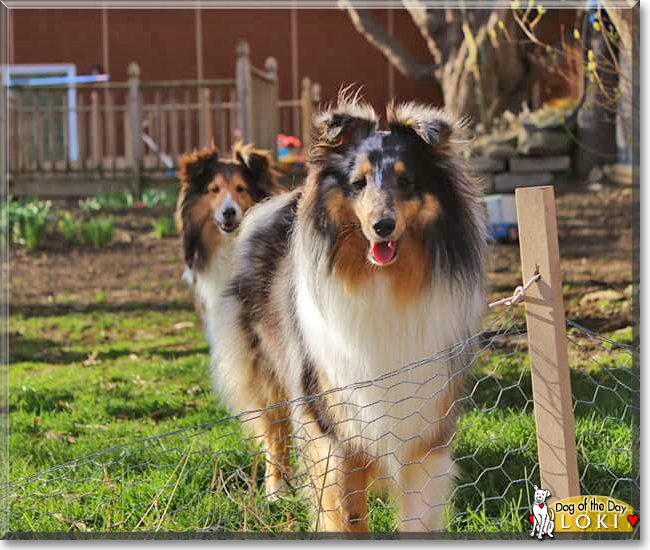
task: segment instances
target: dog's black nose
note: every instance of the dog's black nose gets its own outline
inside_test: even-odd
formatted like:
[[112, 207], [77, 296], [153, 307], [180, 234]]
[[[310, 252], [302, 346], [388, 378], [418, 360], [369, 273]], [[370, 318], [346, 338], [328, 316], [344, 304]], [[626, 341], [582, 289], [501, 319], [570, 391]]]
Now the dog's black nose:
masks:
[[236, 215], [236, 211], [233, 207], [229, 207], [225, 209], [224, 209], [222, 213], [225, 221], [231, 221]]
[[374, 231], [381, 237], [387, 237], [394, 231], [395, 227], [395, 220], [392, 218], [383, 218], [374, 224], [373, 227]]

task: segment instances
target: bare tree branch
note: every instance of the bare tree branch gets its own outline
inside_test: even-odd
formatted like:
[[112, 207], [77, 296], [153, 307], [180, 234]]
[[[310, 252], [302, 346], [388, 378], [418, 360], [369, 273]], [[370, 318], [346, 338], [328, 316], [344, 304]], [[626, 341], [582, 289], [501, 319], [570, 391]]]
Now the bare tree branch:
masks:
[[434, 64], [423, 64], [414, 60], [397, 39], [388, 34], [382, 26], [376, 21], [368, 10], [358, 8], [353, 0], [339, 0], [339, 6], [347, 11], [350, 18], [357, 31], [363, 35], [369, 43], [379, 50], [394, 67], [403, 75], [411, 78], [437, 81], [434, 73], [438, 66]]
[[424, 39], [428, 49], [434, 59], [435, 63], [439, 64], [443, 63], [443, 56], [439, 46], [433, 36], [434, 32], [434, 22], [430, 20], [430, 15], [427, 9], [420, 0], [403, 0], [403, 4], [410, 15], [413, 21]]

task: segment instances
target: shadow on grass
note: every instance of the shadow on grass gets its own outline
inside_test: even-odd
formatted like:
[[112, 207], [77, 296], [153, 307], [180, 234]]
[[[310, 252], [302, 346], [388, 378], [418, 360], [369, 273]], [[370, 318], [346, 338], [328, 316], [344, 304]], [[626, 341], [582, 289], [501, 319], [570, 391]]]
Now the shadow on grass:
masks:
[[19, 314], [28, 317], [47, 317], [64, 315], [70, 313], [78, 314], [81, 313], [111, 313], [159, 311], [159, 312], [172, 311], [193, 312], [194, 308], [191, 301], [173, 301], [169, 302], [129, 302], [113, 304], [109, 303], [85, 304], [25, 304], [11, 305], [11, 314]]
[[26, 412], [38, 415], [45, 411], [49, 412], [54, 411], [64, 411], [69, 409], [71, 403], [75, 398], [74, 394], [71, 390], [57, 388], [53, 389], [37, 389], [27, 386], [22, 386], [11, 400], [16, 401], [9, 406], [10, 413], [18, 408]]
[[[9, 341], [9, 364], [14, 364], [22, 362], [37, 362], [51, 365], [56, 364], [65, 365], [82, 362], [89, 360], [89, 353], [85, 351], [79, 351], [63, 350], [61, 344], [49, 339], [31, 338], [15, 333], [11, 333]], [[147, 359], [154, 357], [170, 360], [201, 354], [208, 354], [208, 344], [180, 350], [167, 349], [155, 346], [135, 349], [113, 349], [99, 352], [91, 358], [93, 362], [112, 361], [135, 354], [142, 359]]]
[[[633, 397], [634, 388], [638, 388], [638, 380], [634, 376], [630, 368], [619, 366], [628, 362], [629, 358], [626, 352], [622, 352], [620, 358], [613, 351], [609, 355], [586, 361], [583, 367], [572, 368], [570, 372], [575, 418], [588, 417], [596, 413], [608, 418], [613, 418], [625, 423], [631, 422]], [[500, 356], [494, 366], [488, 363], [468, 381], [468, 391], [472, 397], [471, 404], [481, 409], [498, 410], [509, 409], [532, 413], [532, 387], [528, 356], [520, 353], [508, 357]]]
[[[454, 500], [459, 509], [483, 507], [488, 516], [497, 517], [504, 500], [517, 500], [520, 492], [539, 480], [530, 370], [527, 356], [521, 352], [506, 357], [502, 356], [479, 367], [469, 385], [472, 398], [460, 420], [454, 444], [458, 470], [458, 478]], [[601, 356], [594, 355], [570, 372], [575, 415], [579, 473], [583, 494], [613, 496], [629, 503], [639, 479], [633, 479], [630, 450], [633, 417], [633, 394], [639, 383], [630, 369], [623, 366], [629, 363], [629, 354], [612, 352]], [[527, 514], [522, 516], [522, 526], [526, 526]], [[524, 504], [529, 501], [524, 493]]]

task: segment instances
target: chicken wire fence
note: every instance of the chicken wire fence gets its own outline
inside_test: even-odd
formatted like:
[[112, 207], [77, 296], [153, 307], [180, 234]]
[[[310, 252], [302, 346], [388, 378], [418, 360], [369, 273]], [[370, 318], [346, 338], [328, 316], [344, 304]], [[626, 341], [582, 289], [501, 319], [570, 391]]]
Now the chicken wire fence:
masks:
[[[379, 473], [370, 481], [355, 476], [357, 472], [330, 454], [315, 461], [305, 450], [309, 447], [309, 426], [294, 424], [291, 440], [286, 442], [289, 460], [282, 470], [287, 482], [283, 495], [270, 494], [268, 479], [274, 465], [249, 428], [271, 410], [250, 411], [95, 452], [26, 477], [10, 479], [2, 485], [2, 508], [5, 514], [4, 532], [90, 531], [301, 532], [326, 529], [323, 518], [352, 498], [357, 503], [355, 520], [374, 532], [394, 532], [423, 518], [403, 516], [413, 510], [429, 514], [419, 493], [431, 495], [425, 484], [448, 479], [450, 491], [426, 506], [438, 508], [442, 529], [454, 532], [522, 532], [527, 530], [532, 488], [539, 480], [530, 369], [524, 319], [514, 306], [493, 317], [481, 332], [437, 354], [368, 381], [276, 406], [275, 422], [285, 421], [283, 410], [294, 413], [322, 398], [329, 403], [345, 403], [351, 392], [372, 387], [379, 401], [407, 414], [397, 418], [397, 423], [422, 422], [421, 404], [435, 398], [453, 380], [431, 384], [441, 374], [436, 367], [454, 360], [462, 361], [463, 392], [438, 418], [426, 418], [432, 427], [458, 418], [433, 452], [448, 448], [453, 454], [453, 463], [427, 476], [432, 479], [419, 486], [400, 486], [400, 479]], [[636, 351], [630, 339], [601, 336], [574, 322], [567, 323], [581, 493], [617, 497], [638, 509], [639, 474], [638, 451], [639, 376], [632, 363]], [[403, 460], [400, 449], [414, 442], [391, 436], [385, 445], [365, 445], [377, 452], [356, 462], [366, 469], [389, 460]], [[363, 411], [350, 409], [352, 416], [342, 421], [359, 421]], [[328, 498], [334, 485], [338, 485], [339, 500]], [[400, 462], [398, 469], [418, 467], [415, 463]], [[404, 506], [404, 500], [419, 500], [419, 506]]]

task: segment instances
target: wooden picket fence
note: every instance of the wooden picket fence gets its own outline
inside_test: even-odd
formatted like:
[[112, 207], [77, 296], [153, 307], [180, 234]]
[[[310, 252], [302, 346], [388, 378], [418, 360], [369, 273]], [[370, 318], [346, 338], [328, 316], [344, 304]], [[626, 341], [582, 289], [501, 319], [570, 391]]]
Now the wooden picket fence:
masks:
[[241, 138], [273, 152], [278, 132], [293, 135], [309, 144], [309, 126], [313, 112], [320, 99], [319, 86], [303, 78], [301, 97], [280, 100], [277, 60], [269, 56], [262, 70], [251, 64], [249, 44], [242, 42], [238, 45], [234, 78], [185, 81], [141, 81], [139, 65], [130, 63], [127, 81], [68, 86], [17, 87], [9, 89], [7, 95], [9, 193], [13, 195], [64, 196], [90, 195], [100, 191], [130, 190], [138, 192], [145, 186], [165, 185], [173, 182], [179, 157], [185, 152], [212, 142], [227, 155], [235, 140]]

